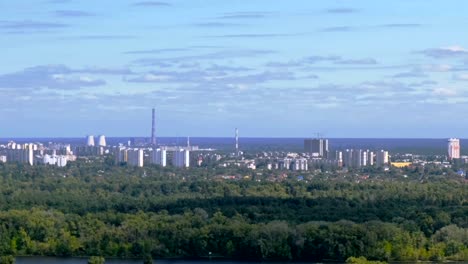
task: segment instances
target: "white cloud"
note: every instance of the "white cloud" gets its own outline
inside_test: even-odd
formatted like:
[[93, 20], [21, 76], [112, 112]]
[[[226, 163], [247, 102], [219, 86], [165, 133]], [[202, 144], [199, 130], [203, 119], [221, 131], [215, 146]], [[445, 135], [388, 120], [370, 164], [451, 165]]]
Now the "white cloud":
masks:
[[432, 90], [432, 94], [436, 96], [440, 96], [447, 97], [456, 96], [458, 93], [456, 89], [444, 87], [445, 88], [435, 88]]
[[236, 89], [240, 91], [243, 91], [248, 89], [248, 85], [244, 84], [227, 84], [228, 87]]
[[434, 58], [441, 59], [439, 58], [459, 57], [459, 56], [466, 57], [468, 54], [468, 50], [467, 50], [463, 47], [458, 45], [454, 45], [452, 46], [444, 47], [432, 49], [427, 49], [420, 52], [421, 53], [426, 55], [427, 56]]
[[423, 71], [434, 72], [447, 72], [453, 70], [454, 67], [448, 64], [428, 64], [430, 65], [425, 65], [421, 66], [421, 68]]
[[454, 75], [454, 79], [456, 80], [463, 81], [468, 81], [468, 73], [460, 73], [462, 74], [458, 74]]
[[450, 46], [441, 48], [441, 50], [443, 50], [453, 52], [466, 52], [468, 51], [464, 48], [458, 45], [453, 45], [455, 46]]

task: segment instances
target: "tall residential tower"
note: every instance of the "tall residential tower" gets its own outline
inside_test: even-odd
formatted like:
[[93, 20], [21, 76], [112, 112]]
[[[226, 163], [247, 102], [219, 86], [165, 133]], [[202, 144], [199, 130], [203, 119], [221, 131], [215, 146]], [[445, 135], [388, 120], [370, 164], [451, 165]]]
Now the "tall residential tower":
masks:
[[460, 157], [460, 143], [459, 139], [454, 138], [450, 138], [448, 141], [448, 156], [450, 160], [455, 159], [459, 159]]
[[328, 154], [328, 139], [317, 138], [315, 139], [305, 139], [304, 142], [304, 151], [312, 155], [314, 154], [319, 156], [320, 157], [327, 158]]

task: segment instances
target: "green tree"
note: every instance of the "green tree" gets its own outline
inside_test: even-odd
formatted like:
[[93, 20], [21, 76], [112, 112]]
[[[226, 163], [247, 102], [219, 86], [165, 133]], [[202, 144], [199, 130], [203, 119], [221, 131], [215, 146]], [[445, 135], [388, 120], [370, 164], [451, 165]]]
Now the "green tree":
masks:
[[93, 256], [89, 258], [87, 262], [89, 264], [104, 264], [105, 262], [105, 258], [100, 256]]
[[0, 264], [14, 264], [15, 262], [15, 258], [13, 256], [9, 255], [7, 256], [1, 256], [0, 259]]

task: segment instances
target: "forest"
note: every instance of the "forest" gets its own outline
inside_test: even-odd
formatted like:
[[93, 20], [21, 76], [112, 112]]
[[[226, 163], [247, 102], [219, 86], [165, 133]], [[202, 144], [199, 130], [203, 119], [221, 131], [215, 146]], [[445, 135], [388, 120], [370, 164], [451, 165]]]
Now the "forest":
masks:
[[14, 164], [0, 164], [0, 255], [26, 256], [96, 256], [130, 258], [224, 258], [244, 260], [337, 261], [344, 261], [350, 257], [364, 257], [370, 260], [388, 261], [443, 260], [468, 260], [468, 189], [465, 179], [439, 176], [413, 177], [401, 179], [371, 176], [366, 182], [341, 176], [330, 178], [317, 177], [299, 181], [293, 176], [281, 182], [266, 181], [252, 173], [249, 177], [226, 181], [216, 176], [220, 173], [250, 173], [237, 169], [221, 172], [213, 168], [178, 169], [154, 167], [136, 168], [124, 166], [112, 166], [105, 162], [74, 162], [63, 168]]

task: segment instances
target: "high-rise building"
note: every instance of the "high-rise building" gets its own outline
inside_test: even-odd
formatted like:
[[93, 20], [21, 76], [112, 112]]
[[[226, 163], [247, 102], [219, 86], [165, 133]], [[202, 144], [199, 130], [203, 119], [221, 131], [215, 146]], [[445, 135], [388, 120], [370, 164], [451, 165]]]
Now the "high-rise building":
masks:
[[352, 167], [353, 154], [353, 150], [351, 149], [346, 149], [343, 154], [343, 166], [348, 168], [351, 167]]
[[7, 162], [12, 162], [25, 163], [30, 165], [34, 165], [34, 145], [32, 144], [25, 144], [24, 146], [19, 144], [16, 144], [16, 149], [7, 149], [6, 155], [7, 157]]
[[161, 166], [164, 167], [167, 165], [167, 161], [166, 159], [167, 155], [167, 151], [164, 149], [154, 149], [151, 153], [150, 155], [150, 159], [152, 164], [156, 164]]
[[455, 159], [459, 159], [460, 157], [460, 143], [459, 139], [454, 138], [450, 138], [448, 141], [448, 156], [450, 160]]
[[119, 164], [128, 162], [128, 149], [120, 147], [117, 147], [114, 152], [115, 160], [115, 164], [117, 165]]
[[328, 140], [326, 139], [305, 139], [304, 142], [304, 151], [307, 153], [312, 154], [310, 155], [316, 154], [321, 157], [327, 158], [328, 154]]
[[190, 151], [186, 149], [179, 149], [173, 152], [173, 166], [178, 167], [184, 167], [188, 168], [190, 165]]
[[356, 149], [358, 150], [353, 150], [352, 159], [352, 163], [351, 167], [358, 168], [360, 168], [362, 165], [362, 150], [360, 149]]
[[361, 166], [368, 166], [368, 157], [367, 159], [368, 152], [366, 151], [362, 151], [361, 155], [362, 157], [361, 162]]
[[380, 167], [381, 167], [388, 164], [389, 160], [388, 155], [388, 151], [381, 150], [376, 153], [376, 165]]
[[373, 155], [373, 153], [371, 152], [360, 149], [348, 149], [344, 154], [344, 163], [346, 167], [358, 168], [367, 166], [371, 166], [374, 162], [369, 157]]
[[369, 166], [373, 166], [374, 164], [374, 152], [368, 150], [366, 151], [367, 153], [367, 165]]
[[335, 161], [337, 165], [337, 166], [342, 167], [343, 165], [343, 152], [341, 151], [336, 151], [335, 154]]
[[143, 167], [144, 165], [144, 153], [143, 149], [133, 149], [128, 151], [128, 159], [127, 164], [131, 166]]
[[90, 146], [95, 146], [94, 136], [92, 135], [88, 135], [87, 138], [87, 144], [85, 145]]

